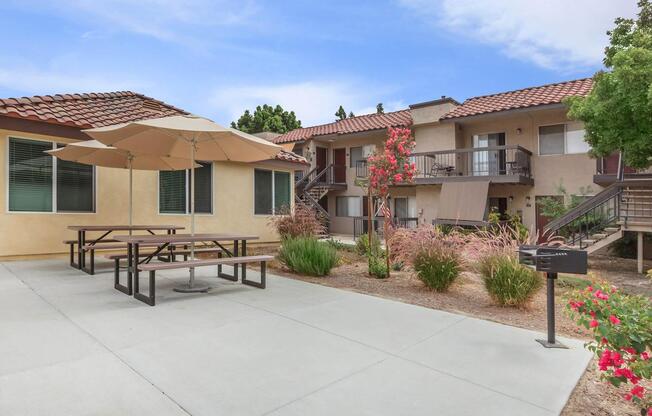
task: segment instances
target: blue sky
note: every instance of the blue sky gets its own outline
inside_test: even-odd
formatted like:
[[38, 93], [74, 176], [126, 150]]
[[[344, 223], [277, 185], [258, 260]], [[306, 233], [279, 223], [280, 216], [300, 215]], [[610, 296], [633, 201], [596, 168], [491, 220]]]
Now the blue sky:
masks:
[[274, 1], [250, 0], [3, 0], [0, 4], [0, 22], [5, 36], [0, 57], [0, 97], [123, 90], [140, 92], [225, 124], [247, 109], [263, 103], [278, 104], [295, 111], [305, 126], [332, 121], [338, 105], [359, 114], [373, 111], [377, 102], [383, 102], [387, 111], [446, 95], [457, 99], [588, 76], [601, 68], [602, 51], [607, 41], [605, 33], [617, 16], [633, 16], [636, 0], [482, 0]]

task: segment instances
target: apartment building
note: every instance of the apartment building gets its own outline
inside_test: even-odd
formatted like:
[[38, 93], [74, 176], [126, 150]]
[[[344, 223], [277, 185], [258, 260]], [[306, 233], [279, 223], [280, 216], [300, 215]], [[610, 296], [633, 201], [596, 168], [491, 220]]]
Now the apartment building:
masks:
[[570, 194], [596, 194], [616, 178], [613, 158], [597, 161], [589, 157], [582, 124], [568, 119], [564, 99], [569, 96], [589, 94], [592, 84], [592, 79], [575, 80], [470, 98], [461, 103], [448, 97], [411, 105], [407, 109], [390, 113], [359, 116], [323, 125], [298, 129], [278, 137], [274, 141], [305, 157], [311, 165], [305, 177], [297, 182], [297, 195], [327, 214], [330, 220], [330, 232], [336, 234], [358, 234], [367, 214], [365, 191], [356, 184], [356, 178], [366, 177], [366, 158], [385, 140], [387, 127], [411, 127], [416, 141], [416, 147], [413, 157], [418, 173], [413, 184], [394, 187], [391, 192], [393, 212], [399, 225], [408, 226], [437, 223], [446, 224], [479, 225], [486, 223], [490, 211], [506, 216], [518, 215], [532, 232], [540, 231], [548, 221], [539, 211], [537, 202], [546, 197], [559, 198], [560, 184]]

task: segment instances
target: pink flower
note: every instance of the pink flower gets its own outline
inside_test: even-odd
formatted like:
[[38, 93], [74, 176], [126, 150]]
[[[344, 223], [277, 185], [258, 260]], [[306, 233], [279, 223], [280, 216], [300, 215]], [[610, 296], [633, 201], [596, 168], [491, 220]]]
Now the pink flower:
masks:
[[627, 348], [622, 349], [626, 352], [633, 355], [637, 353], [635, 349], [631, 347], [625, 347]]
[[599, 324], [597, 320], [593, 319], [594, 320], [591, 320], [589, 324], [590, 328], [594, 328], [599, 326]]
[[623, 395], [623, 398], [628, 401], [631, 401], [632, 399], [632, 395], [628, 393], [627, 393]]
[[645, 351], [640, 354], [641, 359], [645, 361], [649, 359], [650, 357], [649, 353]]
[[394, 175], [394, 181], [398, 183], [402, 182], [403, 180], [403, 178], [401, 174], [398, 174]]
[[630, 392], [632, 396], [635, 396], [642, 399], [645, 392], [645, 388], [639, 385], [637, 385], [631, 389]]
[[614, 325], [619, 325], [621, 322], [619, 318], [612, 314], [609, 317], [610, 322]]
[[608, 300], [609, 296], [605, 293], [598, 289], [594, 294], [595, 297], [601, 300]]

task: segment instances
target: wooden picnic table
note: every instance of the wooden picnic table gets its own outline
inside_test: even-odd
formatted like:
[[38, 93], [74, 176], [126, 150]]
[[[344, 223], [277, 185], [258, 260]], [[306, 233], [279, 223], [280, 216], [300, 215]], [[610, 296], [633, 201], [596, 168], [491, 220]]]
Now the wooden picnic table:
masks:
[[[247, 241], [259, 239], [259, 236], [221, 233], [181, 234], [170, 233], [165, 235], [161, 234], [137, 235], [119, 235], [112, 237], [117, 241], [127, 243], [128, 266], [127, 269], [127, 286], [122, 285], [117, 277], [114, 285], [115, 289], [132, 296], [133, 292], [133, 282], [138, 282], [139, 274], [138, 265], [142, 263], [148, 263], [171, 244], [180, 243], [189, 243], [206, 242], [211, 243], [218, 247], [229, 257], [243, 257], [247, 256]], [[150, 245], [154, 244], [158, 246], [151, 254], [145, 257], [140, 255], [140, 244], [145, 244]], [[229, 275], [220, 271], [217, 275], [232, 280], [238, 280], [238, 264], [233, 264], [233, 275]], [[228, 241], [233, 241], [233, 250], [228, 250], [222, 243]], [[241, 268], [242, 278], [246, 279], [246, 265], [242, 263]]]
[[77, 263], [73, 263], [74, 254], [71, 248], [71, 266], [75, 267], [88, 273], [93, 275], [93, 266], [90, 270], [86, 268], [86, 250], [84, 248], [87, 244], [86, 232], [104, 232], [101, 236], [89, 242], [88, 245], [94, 246], [107, 240], [107, 237], [111, 234], [118, 231], [146, 231], [152, 235], [156, 235], [154, 231], [165, 231], [169, 234], [175, 234], [177, 230], [182, 230], [184, 227], [172, 225], [85, 225], [71, 225], [66, 228], [77, 232]]

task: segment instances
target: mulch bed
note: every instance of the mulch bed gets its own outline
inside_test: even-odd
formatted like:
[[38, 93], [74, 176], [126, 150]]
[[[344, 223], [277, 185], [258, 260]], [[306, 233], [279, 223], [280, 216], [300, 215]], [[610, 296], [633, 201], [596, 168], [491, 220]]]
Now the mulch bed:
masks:
[[[546, 328], [546, 304], [545, 289], [540, 290], [529, 305], [523, 308], [502, 307], [494, 305], [484, 287], [481, 277], [475, 272], [465, 271], [446, 293], [438, 293], [428, 289], [409, 271], [393, 271], [389, 279], [377, 279], [369, 276], [365, 259], [353, 252], [341, 250], [341, 262], [327, 277], [315, 277], [299, 275], [291, 272], [276, 260], [268, 265], [273, 273], [290, 278], [371, 295], [440, 310], [444, 310], [514, 326], [545, 332]], [[641, 415], [636, 406], [621, 399], [615, 388], [600, 380], [594, 359], [588, 366], [561, 415], [589, 415], [596, 416], [619, 415]], [[636, 261], [596, 255], [590, 262], [590, 275], [599, 279], [605, 279], [626, 292], [652, 296], [652, 281], [636, 273]], [[556, 328], [559, 335], [589, 340], [587, 332], [579, 328], [564, 313], [563, 294], [570, 289], [563, 284], [557, 286], [556, 307]], [[256, 253], [276, 254], [277, 247], [255, 247]]]

